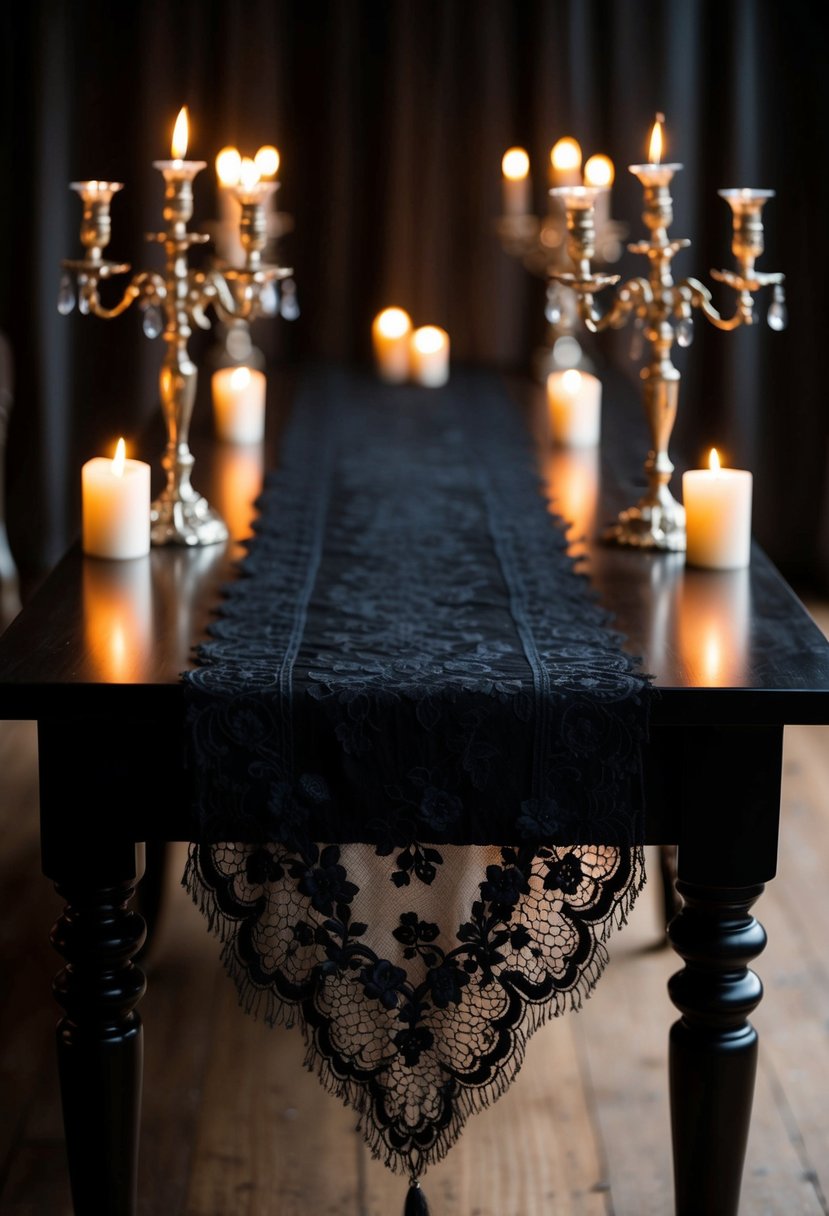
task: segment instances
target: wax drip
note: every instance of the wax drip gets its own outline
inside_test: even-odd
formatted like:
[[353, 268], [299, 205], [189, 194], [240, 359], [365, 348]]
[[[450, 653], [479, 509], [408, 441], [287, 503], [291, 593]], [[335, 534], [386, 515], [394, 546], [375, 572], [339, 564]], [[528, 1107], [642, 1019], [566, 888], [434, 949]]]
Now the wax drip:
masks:
[[417, 1179], [413, 1178], [409, 1187], [406, 1199], [404, 1211], [404, 1216], [429, 1216], [429, 1211], [425, 1196]]

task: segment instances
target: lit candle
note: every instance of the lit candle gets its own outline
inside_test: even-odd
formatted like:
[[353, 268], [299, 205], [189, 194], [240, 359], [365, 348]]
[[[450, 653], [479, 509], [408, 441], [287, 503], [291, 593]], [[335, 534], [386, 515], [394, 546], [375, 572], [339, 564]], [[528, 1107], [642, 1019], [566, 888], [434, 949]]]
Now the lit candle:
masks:
[[568, 136], [558, 140], [551, 150], [550, 155], [551, 177], [550, 183], [552, 187], [570, 186], [582, 184], [581, 168], [582, 162], [582, 149], [576, 140]]
[[263, 372], [244, 366], [220, 368], [212, 374], [211, 383], [215, 425], [217, 434], [223, 441], [245, 444], [262, 442], [265, 431], [266, 396], [266, 377]]
[[412, 377], [416, 383], [429, 387], [438, 387], [447, 383], [449, 376], [449, 358], [450, 348], [449, 337], [446, 331], [439, 327], [430, 325], [421, 327], [414, 331], [411, 340], [411, 363]]
[[749, 471], [721, 467], [716, 448], [711, 448], [709, 468], [685, 471], [682, 478], [683, 500], [686, 516], [686, 560], [689, 565], [718, 569], [733, 569], [748, 566], [750, 561], [753, 476]]
[[514, 147], [507, 150], [502, 157], [503, 209], [505, 215], [521, 216], [529, 214], [530, 208], [529, 158], [524, 148]]
[[611, 196], [611, 189], [615, 176], [615, 171], [613, 163], [610, 158], [602, 154], [593, 154], [584, 164], [584, 181], [585, 185], [598, 188], [601, 192], [596, 196], [595, 209], [595, 222], [597, 229], [606, 225], [610, 218], [611, 210], [610, 202]]
[[547, 392], [550, 432], [554, 444], [564, 447], [589, 447], [599, 444], [601, 424], [601, 381], [590, 373], [569, 368], [549, 373], [547, 380]]
[[129, 559], [147, 554], [150, 549], [151, 476], [149, 463], [125, 458], [125, 444], [123, 438], [118, 441], [114, 458], [96, 457], [86, 462], [82, 469], [82, 549], [89, 556], [116, 559]]
[[663, 163], [662, 158], [665, 143], [663, 131], [664, 117], [663, 113], [657, 113], [649, 141], [648, 163], [628, 166], [630, 172], [634, 174], [645, 187], [663, 187], [669, 185], [675, 173], [683, 168], [682, 164], [674, 163]]
[[389, 307], [380, 312], [374, 320], [372, 327], [372, 340], [377, 372], [386, 382], [399, 383], [409, 379], [409, 345], [412, 328], [412, 323], [407, 311], [397, 307]]
[[235, 195], [235, 189], [240, 182], [242, 161], [240, 152], [234, 147], [225, 147], [217, 155], [215, 165], [219, 187], [218, 196], [220, 216], [219, 254], [222, 259], [238, 269], [244, 265], [244, 252], [239, 236], [239, 227], [241, 216], [241, 207]]

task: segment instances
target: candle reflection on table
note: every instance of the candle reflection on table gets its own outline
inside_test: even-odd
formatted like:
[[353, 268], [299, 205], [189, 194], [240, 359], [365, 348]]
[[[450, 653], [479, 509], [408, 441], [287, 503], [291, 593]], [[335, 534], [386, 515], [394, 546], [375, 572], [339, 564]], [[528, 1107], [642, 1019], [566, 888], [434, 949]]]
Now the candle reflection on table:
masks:
[[750, 595], [749, 570], [743, 569], [710, 573], [685, 569], [678, 603], [677, 638], [682, 659], [695, 681], [713, 687], [740, 686], [748, 682], [747, 662]]
[[576, 449], [552, 448], [543, 453], [542, 473], [551, 509], [565, 521], [566, 531], [572, 554], [577, 555], [583, 551], [585, 539], [590, 537], [595, 529], [598, 504], [600, 464], [598, 448], [589, 447]]
[[264, 449], [261, 443], [242, 445], [217, 445], [215, 454], [217, 473], [217, 506], [229, 529], [231, 537], [237, 542], [252, 535], [253, 505], [262, 490], [264, 475]]
[[153, 606], [150, 556], [146, 555], [127, 562], [85, 561], [83, 567], [83, 598], [86, 646], [97, 676], [102, 682], [125, 683], [138, 678], [148, 662], [153, 640]]

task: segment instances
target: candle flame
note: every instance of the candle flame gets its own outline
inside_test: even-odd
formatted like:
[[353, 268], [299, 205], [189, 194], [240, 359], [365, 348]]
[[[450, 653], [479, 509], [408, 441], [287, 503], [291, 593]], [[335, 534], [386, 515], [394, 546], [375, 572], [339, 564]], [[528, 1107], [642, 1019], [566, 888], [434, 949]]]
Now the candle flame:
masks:
[[660, 164], [664, 150], [663, 130], [664, 118], [664, 114], [657, 113], [653, 128], [651, 133], [649, 147], [648, 159], [650, 164]]
[[277, 149], [271, 145], [266, 145], [259, 148], [254, 157], [254, 162], [261, 178], [266, 179], [273, 178], [276, 174], [279, 168], [280, 162], [280, 155]]
[[581, 374], [576, 368], [571, 368], [566, 370], [563, 374], [561, 383], [564, 390], [567, 394], [575, 395], [580, 391], [581, 385]]
[[528, 176], [529, 168], [529, 158], [527, 153], [522, 147], [512, 147], [505, 152], [502, 158], [502, 173], [509, 180], [522, 180]]
[[383, 310], [378, 316], [376, 321], [378, 332], [383, 336], [389, 338], [396, 338], [401, 337], [408, 332], [411, 327], [411, 321], [407, 312], [401, 308], [390, 307]]
[[243, 157], [241, 161], [240, 174], [240, 180], [242, 188], [246, 191], [250, 191], [259, 183], [260, 177], [259, 171], [253, 159], [249, 157]]
[[224, 187], [229, 187], [237, 185], [240, 179], [241, 167], [241, 156], [237, 148], [228, 145], [217, 154], [215, 165], [220, 184]]
[[556, 142], [551, 151], [550, 158], [552, 166], [557, 170], [567, 170], [580, 168], [582, 161], [582, 154], [581, 147], [573, 137], [563, 137]]
[[445, 338], [445, 332], [437, 326], [425, 326], [416, 330], [412, 339], [413, 345], [419, 352], [424, 354], [436, 352], [442, 348]]
[[587, 185], [595, 187], [610, 187], [613, 183], [615, 175], [615, 168], [610, 158], [602, 154], [596, 154], [587, 159], [584, 168], [584, 180]]
[[231, 387], [237, 391], [244, 389], [249, 385], [251, 377], [249, 369], [245, 366], [239, 366], [231, 373], [230, 380]]
[[720, 459], [716, 448], [712, 448], [709, 457], [709, 469], [713, 472], [719, 472], [721, 468]]
[[178, 114], [173, 132], [171, 149], [173, 159], [182, 159], [187, 155], [189, 135], [189, 123], [187, 106], [183, 106]]
[[124, 472], [126, 451], [124, 438], [120, 438], [117, 443], [114, 457], [112, 463], [112, 475], [118, 477], [122, 477]]

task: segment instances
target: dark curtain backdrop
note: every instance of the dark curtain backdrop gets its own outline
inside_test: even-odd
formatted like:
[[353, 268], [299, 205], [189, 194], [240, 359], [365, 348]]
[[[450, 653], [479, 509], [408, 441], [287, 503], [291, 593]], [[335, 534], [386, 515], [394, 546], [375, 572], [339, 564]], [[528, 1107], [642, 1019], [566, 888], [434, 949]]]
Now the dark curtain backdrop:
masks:
[[[730, 266], [730, 211], [716, 189], [736, 185], [764, 186], [779, 192], [766, 208], [766, 253], [760, 266], [787, 274], [790, 326], [782, 335], [760, 326], [724, 335], [697, 321], [695, 345], [675, 355], [684, 380], [673, 444], [697, 457], [714, 442], [755, 474], [754, 530], [769, 554], [799, 587], [824, 589], [829, 581], [826, 376], [827, 84], [820, 4], [769, 0], [214, 0], [4, 4], [1, 326], [13, 340], [17, 379], [8, 455], [9, 535], [25, 573], [47, 570], [78, 532], [80, 464], [120, 432], [132, 436], [157, 408], [156, 379], [162, 344], [144, 339], [137, 312], [112, 321], [57, 314], [59, 259], [79, 254], [80, 205], [67, 183], [88, 176], [125, 182], [114, 202], [111, 254], [138, 266], [159, 265], [160, 251], [142, 239], [160, 220], [161, 180], [151, 161], [167, 156], [174, 116], [187, 103], [192, 123], [190, 154], [209, 163], [196, 182], [196, 224], [217, 217], [214, 155], [225, 142], [251, 151], [274, 142], [282, 153], [280, 205], [296, 222], [282, 243], [282, 258], [295, 268], [303, 313], [297, 323], [258, 322], [255, 338], [276, 367], [319, 358], [367, 359], [371, 317], [388, 302], [408, 307], [416, 324], [435, 322], [449, 329], [455, 358], [525, 371], [544, 332], [543, 284], [503, 252], [494, 231], [501, 200], [500, 158], [507, 146], [521, 143], [532, 156], [537, 209], [545, 206], [545, 158], [560, 135], [575, 135], [586, 153], [604, 151], [618, 167], [612, 211], [641, 237], [641, 189], [625, 166], [643, 159], [655, 111], [665, 112], [669, 158], [685, 165], [675, 180], [675, 236], [690, 236], [693, 248], [677, 256], [675, 270], [710, 282], [709, 268]], [[635, 379], [624, 334], [598, 341], [596, 351]], [[640, 274], [643, 261], [626, 253], [617, 270]], [[731, 312], [729, 292], [713, 283], [716, 304]], [[200, 360], [206, 339], [198, 334], [192, 352]]]

